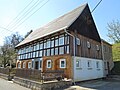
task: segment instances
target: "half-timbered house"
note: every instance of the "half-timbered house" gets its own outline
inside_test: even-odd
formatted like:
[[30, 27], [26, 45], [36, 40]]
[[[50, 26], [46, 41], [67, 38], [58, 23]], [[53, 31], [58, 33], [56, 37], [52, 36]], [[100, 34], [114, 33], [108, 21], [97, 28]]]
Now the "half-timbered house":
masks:
[[101, 39], [99, 35], [95, 24], [90, 11], [88, 4], [84, 4], [70, 12], [56, 19], [42, 27], [34, 31], [20, 43], [15, 47], [18, 51], [18, 56], [16, 66], [18, 68], [27, 68], [36, 69], [44, 71], [49, 70], [64, 70], [65, 76], [65, 77], [73, 79], [75, 81], [79, 81], [93, 79], [100, 78], [104, 76], [103, 60], [102, 53], [101, 43]]

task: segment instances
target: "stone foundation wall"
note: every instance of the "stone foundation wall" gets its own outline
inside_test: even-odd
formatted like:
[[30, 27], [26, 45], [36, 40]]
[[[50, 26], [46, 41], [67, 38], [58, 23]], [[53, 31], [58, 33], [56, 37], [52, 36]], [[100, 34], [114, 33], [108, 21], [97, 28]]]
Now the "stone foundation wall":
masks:
[[33, 90], [54, 90], [59, 89], [64, 87], [68, 87], [68, 86], [72, 85], [72, 81], [54, 81], [46, 82], [42, 83], [30, 80], [17, 77], [14, 77], [14, 82], [21, 85], [22, 86], [29, 88], [31, 88]]

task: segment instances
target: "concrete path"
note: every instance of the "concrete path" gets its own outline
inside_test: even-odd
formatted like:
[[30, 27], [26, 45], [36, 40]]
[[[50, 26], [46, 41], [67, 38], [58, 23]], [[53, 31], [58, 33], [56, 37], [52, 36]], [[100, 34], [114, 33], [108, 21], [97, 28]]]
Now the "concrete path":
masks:
[[0, 78], [0, 90], [31, 90], [31, 89], [26, 88], [12, 82], [13, 81], [8, 81]]

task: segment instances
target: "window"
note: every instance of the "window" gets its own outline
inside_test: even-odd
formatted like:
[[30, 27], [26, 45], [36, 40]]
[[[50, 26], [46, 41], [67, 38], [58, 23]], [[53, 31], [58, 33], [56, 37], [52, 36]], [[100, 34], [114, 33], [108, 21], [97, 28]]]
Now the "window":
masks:
[[65, 36], [65, 44], [69, 44], [69, 36]]
[[26, 66], [26, 62], [23, 62], [23, 68], [27, 67]]
[[36, 48], [36, 50], [39, 50], [39, 43], [37, 43]]
[[47, 56], [50, 56], [50, 49], [47, 49]]
[[44, 49], [45, 49], [47, 44], [45, 39], [44, 44]]
[[60, 68], [66, 68], [66, 59], [60, 59]]
[[18, 68], [20, 68], [20, 62], [18, 62]]
[[99, 51], [100, 50], [99, 45], [96, 45], [96, 50]]
[[54, 48], [52, 48], [51, 51], [51, 55], [54, 55]]
[[36, 51], [36, 57], [40, 56], [39, 55], [39, 51]]
[[64, 45], [64, 37], [63, 36], [59, 38], [59, 45]]
[[46, 50], [44, 50], [44, 56], [46, 56]]
[[55, 46], [58, 46], [58, 39], [56, 39], [55, 42]]
[[87, 47], [90, 48], [91, 46], [90, 47], [90, 43], [91, 42], [87, 41]]
[[28, 68], [30, 69], [32, 65], [31, 66], [31, 62], [28, 62]]
[[42, 57], [42, 49], [39, 53], [39, 56]]
[[78, 38], [76, 38], [76, 44], [79, 45], [80, 45], [80, 39]]
[[58, 48], [55, 48], [55, 55], [58, 55]]
[[35, 57], [35, 52], [33, 52], [33, 57]]
[[30, 53], [28, 53], [28, 58], [30, 58]]
[[36, 51], [37, 47], [36, 43], [34, 46], [34, 51]]
[[90, 60], [88, 60], [87, 64], [88, 68], [91, 68], [92, 64]]
[[51, 43], [51, 47], [54, 47], [54, 40], [52, 40]]
[[76, 68], [81, 68], [81, 60], [76, 60]]
[[51, 68], [51, 60], [47, 60], [47, 68]]
[[69, 54], [69, 46], [67, 46], [67, 54]]
[[40, 50], [43, 49], [43, 43], [41, 43], [40, 46]]
[[46, 43], [47, 45], [46, 44], [47, 48], [50, 48], [50, 39], [46, 41], [48, 42]]
[[59, 54], [64, 54], [64, 47], [59, 47]]
[[96, 68], [99, 69], [100, 68], [100, 64], [99, 61], [96, 61]]

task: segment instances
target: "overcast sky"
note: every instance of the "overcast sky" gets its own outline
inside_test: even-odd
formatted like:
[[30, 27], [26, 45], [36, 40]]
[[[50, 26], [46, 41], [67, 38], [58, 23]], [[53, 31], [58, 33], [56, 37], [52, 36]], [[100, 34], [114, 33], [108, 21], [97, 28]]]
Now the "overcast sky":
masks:
[[[18, 32], [22, 35], [24, 36], [27, 32], [31, 30], [35, 30], [45, 24], [46, 24], [52, 20], [74, 9], [78, 7], [82, 4], [84, 3], [88, 3], [91, 11], [100, 0], [0, 0], [0, 27], [3, 27], [9, 30], [11, 30], [10, 31], [0, 28], [0, 45], [3, 45], [4, 37], [9, 35], [13, 33], [14, 32]], [[120, 6], [120, 1], [118, 0], [102, 0], [101, 4], [100, 4], [92, 14], [93, 17], [98, 30], [101, 37], [107, 41], [109, 41], [107, 35], [107, 23], [111, 22], [113, 20], [120, 20], [120, 14], [119, 10]], [[11, 31], [13, 32], [10, 32]]]

